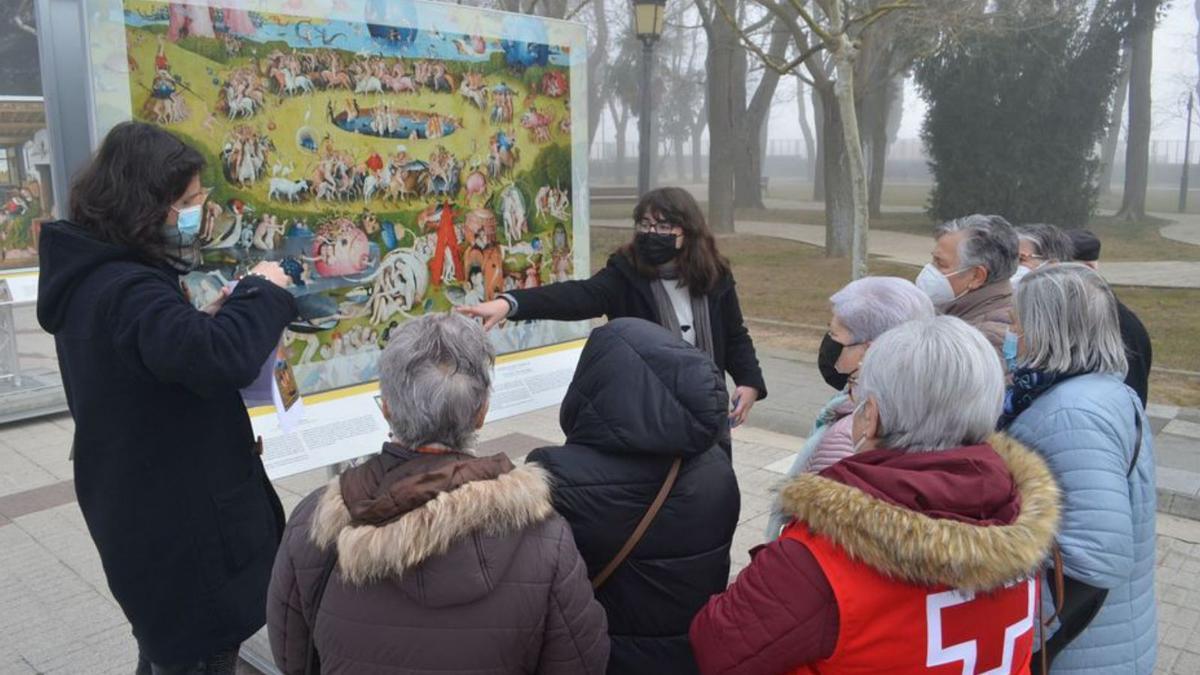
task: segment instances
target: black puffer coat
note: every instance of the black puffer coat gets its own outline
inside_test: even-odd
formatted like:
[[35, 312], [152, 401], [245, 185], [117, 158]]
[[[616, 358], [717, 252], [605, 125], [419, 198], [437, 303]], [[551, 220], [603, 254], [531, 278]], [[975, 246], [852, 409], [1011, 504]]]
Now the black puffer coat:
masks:
[[727, 455], [715, 443], [727, 418], [724, 387], [716, 367], [706, 355], [669, 334], [665, 329], [641, 319], [618, 319], [592, 332], [562, 406], [560, 421], [568, 441], [564, 447], [536, 449], [528, 459], [542, 464], [555, 478], [554, 504], [570, 524], [590, 577], [595, 577], [617, 553], [646, 511], [661, 486], [674, 457], [684, 456], [681, 472], [661, 511], [637, 547], [596, 595], [607, 611], [612, 645], [608, 673], [661, 675], [697, 672], [688, 639], [689, 621], [711, 596], [727, 587], [730, 547], [741, 506], [734, 470]]

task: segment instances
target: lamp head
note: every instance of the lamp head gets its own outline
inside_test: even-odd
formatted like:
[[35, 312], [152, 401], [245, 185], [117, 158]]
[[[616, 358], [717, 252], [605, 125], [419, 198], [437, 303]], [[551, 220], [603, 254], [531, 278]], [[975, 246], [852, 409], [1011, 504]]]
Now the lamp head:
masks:
[[637, 37], [643, 41], [655, 41], [660, 37], [663, 31], [665, 20], [665, 8], [666, 0], [633, 0], [634, 18], [634, 26]]

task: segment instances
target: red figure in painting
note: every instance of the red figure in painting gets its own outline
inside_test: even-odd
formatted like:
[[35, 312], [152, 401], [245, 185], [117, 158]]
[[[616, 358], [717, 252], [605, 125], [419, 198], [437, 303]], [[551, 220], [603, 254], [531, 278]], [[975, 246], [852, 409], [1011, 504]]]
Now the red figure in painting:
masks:
[[454, 267], [453, 277], [461, 282], [465, 279], [464, 271], [458, 263], [461, 258], [461, 253], [453, 222], [454, 211], [451, 203], [447, 201], [442, 204], [440, 217], [437, 229], [437, 238], [435, 251], [430, 263], [430, 275], [435, 286], [440, 286], [444, 278], [444, 266], [447, 262], [447, 252], [449, 252], [449, 264]]

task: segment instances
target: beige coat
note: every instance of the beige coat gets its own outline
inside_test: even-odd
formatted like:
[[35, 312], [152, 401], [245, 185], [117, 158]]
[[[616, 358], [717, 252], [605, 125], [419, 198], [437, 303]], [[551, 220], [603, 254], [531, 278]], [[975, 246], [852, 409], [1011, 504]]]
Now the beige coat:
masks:
[[943, 314], [959, 318], [981, 331], [1001, 355], [1006, 330], [1012, 325], [1011, 312], [1013, 304], [1013, 291], [1011, 283], [1007, 279], [972, 291], [957, 299], [942, 308]]

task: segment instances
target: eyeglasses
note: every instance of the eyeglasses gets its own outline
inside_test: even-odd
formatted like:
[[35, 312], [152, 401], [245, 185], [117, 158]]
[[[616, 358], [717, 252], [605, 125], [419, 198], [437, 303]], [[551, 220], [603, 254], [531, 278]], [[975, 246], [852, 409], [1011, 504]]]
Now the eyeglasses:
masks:
[[1037, 255], [1023, 255], [1019, 255], [1019, 264], [1026, 265], [1034, 261], [1044, 261], [1046, 257]]
[[635, 230], [639, 233], [654, 233], [662, 235], [672, 234], [679, 225], [669, 221], [660, 221], [656, 222], [647, 220], [642, 220], [635, 223]]

